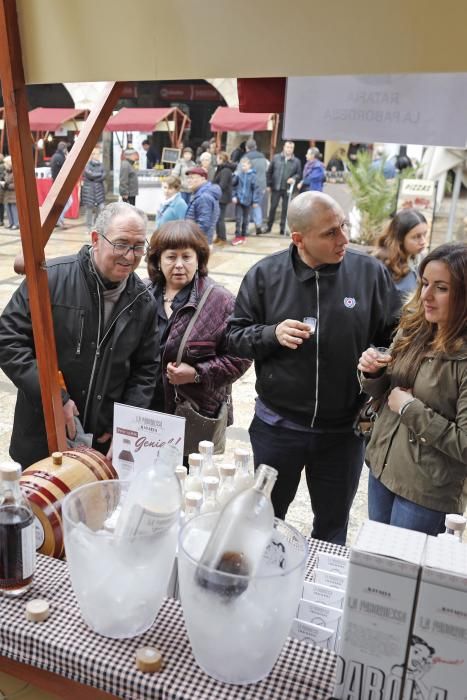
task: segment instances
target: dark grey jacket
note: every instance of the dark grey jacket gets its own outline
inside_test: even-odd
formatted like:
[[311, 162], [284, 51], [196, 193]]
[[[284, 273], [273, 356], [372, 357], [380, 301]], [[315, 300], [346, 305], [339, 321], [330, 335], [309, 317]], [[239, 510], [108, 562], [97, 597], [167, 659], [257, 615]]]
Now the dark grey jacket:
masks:
[[87, 164], [83, 174], [83, 178], [81, 190], [81, 204], [86, 207], [93, 207], [105, 203], [105, 187], [104, 183], [105, 179], [105, 171], [103, 165], [100, 161], [91, 160]]
[[[106, 432], [112, 433], [114, 401], [148, 408], [153, 395], [159, 359], [159, 345], [155, 319], [155, 302], [145, 285], [135, 274], [131, 274], [106, 328], [103, 328], [103, 305], [101, 288], [90, 266], [89, 246], [84, 246], [78, 254], [50, 261], [47, 267], [59, 368], [63, 373], [69, 396], [76, 402], [85, 431], [93, 433], [96, 439]], [[14, 294], [0, 318], [0, 366], [18, 389], [10, 451], [12, 458], [25, 466], [47, 456], [48, 452], [30, 314], [26, 280]], [[94, 441], [93, 447], [102, 451], [109, 447], [100, 445]]]
[[137, 172], [133, 166], [133, 162], [125, 159], [121, 163], [119, 177], [119, 193], [122, 198], [133, 197], [138, 195], [139, 188], [138, 185], [138, 177]]
[[[281, 190], [281, 183], [286, 161], [284, 154], [276, 154], [273, 158], [269, 166], [267, 173], [267, 186], [276, 191]], [[289, 177], [293, 177], [296, 183], [301, 178], [302, 170], [302, 166], [300, 161], [297, 157], [292, 157], [291, 168]], [[288, 185], [284, 188], [287, 189]]]

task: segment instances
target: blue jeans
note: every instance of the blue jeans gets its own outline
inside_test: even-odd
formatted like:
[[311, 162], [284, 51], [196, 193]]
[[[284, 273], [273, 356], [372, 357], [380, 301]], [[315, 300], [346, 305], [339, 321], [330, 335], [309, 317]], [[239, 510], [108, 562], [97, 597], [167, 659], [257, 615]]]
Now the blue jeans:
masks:
[[262, 463], [272, 466], [278, 470], [278, 477], [272, 492], [272, 500], [276, 516], [284, 520], [289, 505], [294, 498], [300, 481], [301, 473], [304, 466], [312, 510], [314, 515], [311, 537], [339, 544], [345, 544], [350, 510], [357, 489], [364, 460], [364, 441], [351, 431], [343, 433], [316, 433], [293, 430], [277, 426], [271, 426], [255, 416], [249, 429], [254, 458], [255, 468]]
[[251, 206], [250, 213], [250, 220], [254, 223], [256, 227], [261, 227], [263, 220], [262, 204], [265, 192], [265, 190], [261, 190], [260, 198], [259, 202], [256, 207]]
[[393, 493], [374, 477], [370, 470], [368, 485], [368, 510], [370, 519], [376, 521], [416, 531], [435, 536], [444, 530], [445, 513], [421, 506]]

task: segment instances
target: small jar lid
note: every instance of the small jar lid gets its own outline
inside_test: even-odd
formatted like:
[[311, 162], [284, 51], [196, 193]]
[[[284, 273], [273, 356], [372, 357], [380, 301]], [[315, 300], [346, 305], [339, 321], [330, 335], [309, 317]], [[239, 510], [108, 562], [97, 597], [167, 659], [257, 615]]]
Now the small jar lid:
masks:
[[63, 460], [63, 454], [64, 453], [56, 451], [58, 452], [53, 452], [51, 456], [52, 458], [52, 463], [56, 465], [61, 465]]
[[187, 467], [183, 465], [180, 465], [176, 466], [175, 471], [176, 476], [180, 479], [182, 479], [186, 478], [187, 474]]
[[210, 441], [204, 440], [199, 442], [199, 450], [201, 454], [208, 454], [212, 455], [214, 450], [214, 443]]
[[49, 616], [50, 612], [50, 607], [48, 601], [44, 599], [32, 599], [26, 603], [25, 607], [25, 611], [26, 619], [30, 621], [39, 622], [46, 620]]
[[220, 472], [222, 476], [234, 476], [236, 471], [236, 466], [233, 464], [225, 463], [220, 465]]
[[202, 483], [207, 485], [209, 487], [213, 487], [218, 486], [219, 482], [219, 478], [215, 476], [207, 476], [202, 479]]
[[141, 647], [136, 651], [135, 662], [138, 669], [143, 672], [156, 672], [161, 670], [163, 663], [162, 655], [156, 648], [148, 646], [144, 647]]
[[17, 481], [21, 475], [22, 470], [21, 465], [15, 462], [2, 462], [0, 465], [0, 480], [7, 481]]
[[463, 532], [465, 529], [467, 524], [467, 520], [463, 516], [456, 514], [447, 514], [445, 517], [445, 527], [455, 531], [459, 531]]
[[185, 494], [185, 502], [187, 505], [191, 505], [195, 506], [197, 505], [202, 501], [203, 497], [201, 493], [196, 491], [190, 491]]
[[202, 454], [198, 453], [193, 453], [189, 454], [188, 459], [189, 466], [197, 466], [202, 467], [203, 462], [203, 458]]

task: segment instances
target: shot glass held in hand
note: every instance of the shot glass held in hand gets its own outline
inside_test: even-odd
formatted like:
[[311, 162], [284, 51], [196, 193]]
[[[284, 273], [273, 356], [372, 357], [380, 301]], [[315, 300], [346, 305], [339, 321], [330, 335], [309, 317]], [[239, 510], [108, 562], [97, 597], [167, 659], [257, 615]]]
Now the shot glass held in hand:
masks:
[[309, 316], [311, 317], [304, 317], [303, 319], [303, 323], [308, 325], [310, 329], [310, 333], [313, 334], [315, 333], [317, 323], [317, 319], [314, 317]]
[[374, 347], [373, 349], [377, 352], [377, 356], [376, 360], [378, 364], [383, 365], [388, 365], [391, 361], [391, 356], [387, 347], [378, 346], [380, 347]]

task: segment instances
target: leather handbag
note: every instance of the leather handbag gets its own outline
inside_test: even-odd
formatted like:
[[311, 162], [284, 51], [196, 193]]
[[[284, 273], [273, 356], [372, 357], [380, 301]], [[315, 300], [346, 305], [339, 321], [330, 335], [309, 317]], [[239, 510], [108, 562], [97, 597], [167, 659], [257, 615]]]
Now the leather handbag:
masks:
[[[198, 443], [203, 440], [208, 440], [214, 443], [214, 454], [222, 454], [225, 449], [226, 431], [228, 419], [228, 406], [230, 402], [230, 392], [227, 400], [221, 404], [218, 414], [214, 419], [200, 414], [198, 404], [178, 387], [174, 387], [176, 407], [174, 414], [185, 418], [185, 429], [184, 452], [185, 456], [193, 452], [198, 452]], [[180, 364], [186, 344], [195, 323], [210, 293], [215, 285], [211, 285], [204, 292], [181, 340], [176, 359], [177, 366]]]

